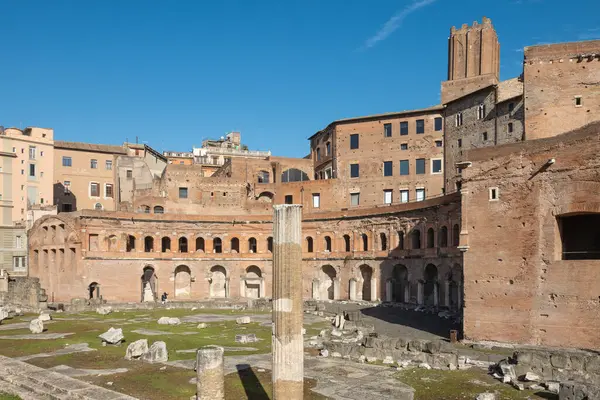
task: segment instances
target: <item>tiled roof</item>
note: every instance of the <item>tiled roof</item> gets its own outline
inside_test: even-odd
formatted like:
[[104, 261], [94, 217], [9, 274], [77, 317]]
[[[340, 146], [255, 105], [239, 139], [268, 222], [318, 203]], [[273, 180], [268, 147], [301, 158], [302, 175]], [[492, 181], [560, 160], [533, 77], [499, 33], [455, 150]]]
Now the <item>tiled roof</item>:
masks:
[[109, 145], [97, 144], [78, 142], [54, 141], [54, 147], [57, 148], [84, 151], [117, 154], [127, 154], [124, 148], [120, 146], [114, 145]]

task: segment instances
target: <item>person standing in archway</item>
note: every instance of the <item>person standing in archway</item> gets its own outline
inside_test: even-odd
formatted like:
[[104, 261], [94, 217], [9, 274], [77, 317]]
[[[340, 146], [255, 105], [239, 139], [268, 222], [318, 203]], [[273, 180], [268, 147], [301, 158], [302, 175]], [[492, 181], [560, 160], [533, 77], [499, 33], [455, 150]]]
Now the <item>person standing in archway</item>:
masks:
[[167, 301], [168, 295], [165, 291], [161, 296], [161, 300], [162, 304], [165, 304]]

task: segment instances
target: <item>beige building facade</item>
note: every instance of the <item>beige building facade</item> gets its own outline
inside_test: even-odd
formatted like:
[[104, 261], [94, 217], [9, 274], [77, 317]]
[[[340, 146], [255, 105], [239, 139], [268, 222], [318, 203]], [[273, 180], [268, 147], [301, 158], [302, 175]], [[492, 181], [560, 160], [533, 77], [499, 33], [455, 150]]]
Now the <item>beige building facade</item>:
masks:
[[117, 156], [127, 154], [124, 148], [120, 146], [91, 144], [74, 142], [55, 141], [54, 161], [55, 165], [54, 196], [54, 203], [58, 208], [58, 212], [68, 212], [85, 209], [107, 210], [111, 211], [116, 209], [115, 192], [115, 182], [116, 178], [115, 169]]
[[26, 260], [27, 250], [27, 239], [25, 225], [23, 221], [13, 223], [13, 219], [12, 215], [13, 211], [12, 186], [13, 174], [13, 165], [14, 161], [17, 157], [15, 153], [11, 152], [0, 152], [0, 250], [0, 270], [6, 270], [13, 274], [25, 274], [27, 270], [27, 264]]

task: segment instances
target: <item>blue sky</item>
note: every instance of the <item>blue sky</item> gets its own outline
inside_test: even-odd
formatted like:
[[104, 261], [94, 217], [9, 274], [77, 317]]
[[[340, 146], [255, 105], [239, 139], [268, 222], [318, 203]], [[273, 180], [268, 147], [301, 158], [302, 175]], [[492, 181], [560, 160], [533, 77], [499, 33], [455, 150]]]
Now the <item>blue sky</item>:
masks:
[[270, 150], [276, 155], [301, 157], [309, 153], [308, 137], [335, 119], [424, 107], [439, 103], [440, 84], [447, 74], [447, 39], [450, 27], [481, 20], [484, 15], [491, 18], [501, 42], [501, 79], [521, 74], [522, 48], [527, 45], [578, 40], [600, 39], [599, 0], [500, 0], [494, 1], [468, 0], [334, 0], [144, 1], [140, 0], [54, 1], [0, 1], [2, 20], [0, 47], [2, 51], [0, 125], [53, 127], [56, 139], [115, 144], [136, 138], [160, 150], [188, 150], [208, 137], [218, 137], [232, 130], [241, 130], [243, 140], [251, 149]]

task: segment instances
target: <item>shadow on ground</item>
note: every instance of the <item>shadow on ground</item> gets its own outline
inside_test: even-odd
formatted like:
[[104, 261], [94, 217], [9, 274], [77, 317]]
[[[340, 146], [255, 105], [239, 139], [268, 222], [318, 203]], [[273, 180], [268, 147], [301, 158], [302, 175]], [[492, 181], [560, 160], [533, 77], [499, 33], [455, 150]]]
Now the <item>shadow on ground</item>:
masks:
[[269, 397], [266, 392], [252, 368], [249, 364], [240, 364], [236, 365], [238, 372], [239, 377], [242, 384], [248, 400], [269, 400]]

